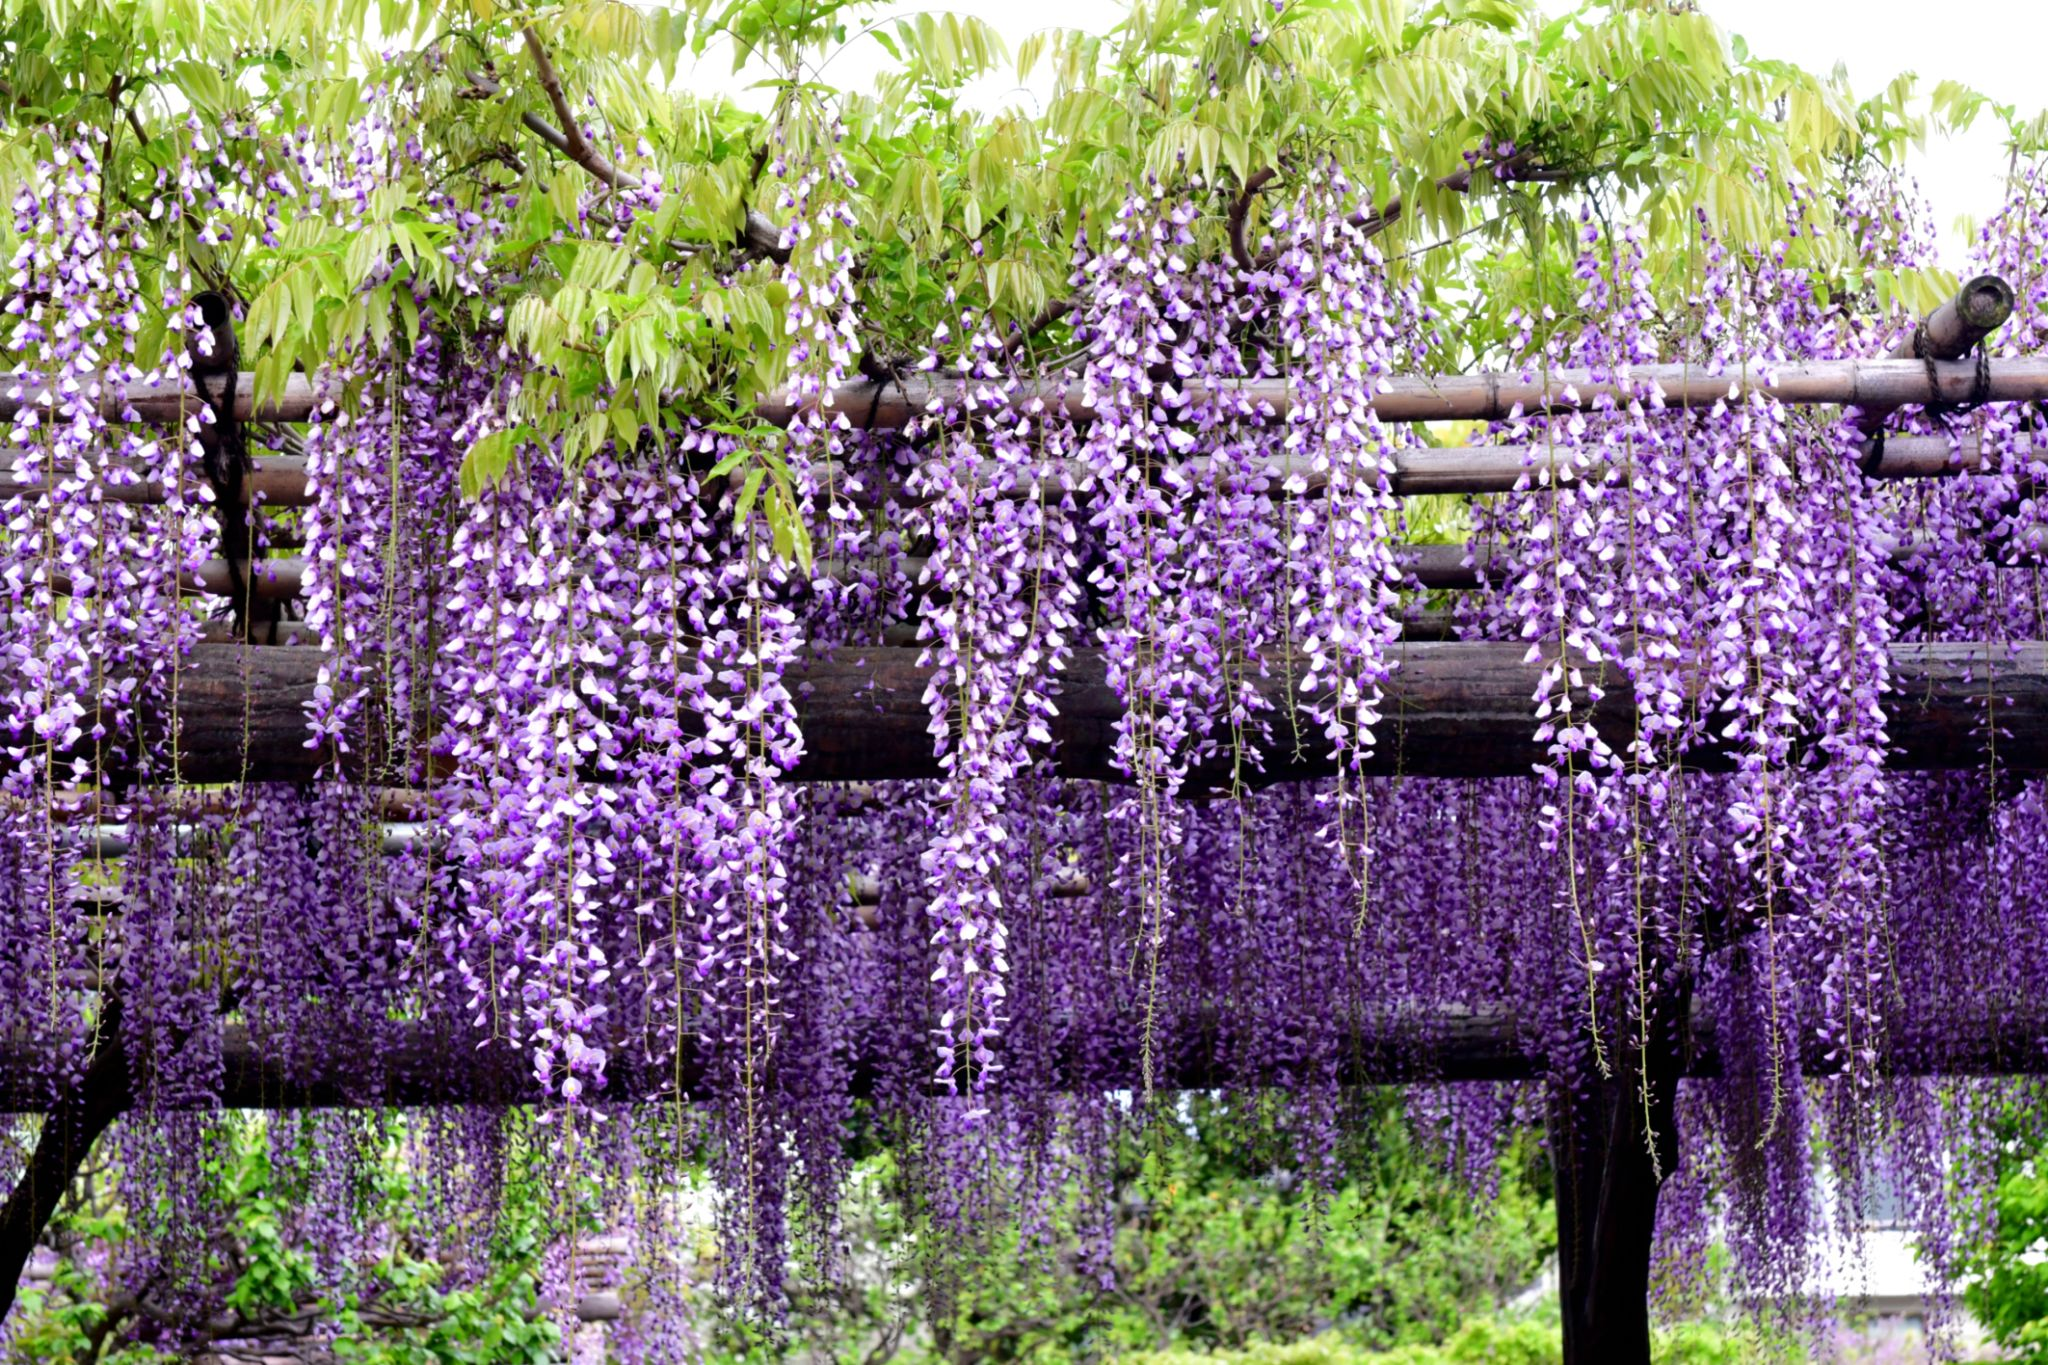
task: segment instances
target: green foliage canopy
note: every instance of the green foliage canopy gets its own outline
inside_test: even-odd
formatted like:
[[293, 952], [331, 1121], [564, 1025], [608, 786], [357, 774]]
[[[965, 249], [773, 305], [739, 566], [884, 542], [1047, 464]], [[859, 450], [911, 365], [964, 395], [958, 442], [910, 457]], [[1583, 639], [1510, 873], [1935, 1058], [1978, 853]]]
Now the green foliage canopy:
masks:
[[[259, 196], [224, 196], [213, 222], [165, 227], [143, 269], [188, 269], [247, 304], [242, 343], [266, 393], [361, 343], [417, 334], [424, 312], [466, 334], [488, 332], [530, 363], [510, 429], [477, 448], [466, 473], [471, 488], [501, 472], [523, 438], [563, 439], [571, 457], [656, 426], [665, 408], [747, 424], [754, 399], [787, 380], [780, 272], [746, 268], [750, 220], [757, 257], [778, 231], [774, 160], [835, 140], [851, 173], [863, 364], [874, 374], [925, 354], [946, 292], [1019, 328], [1036, 355], [1060, 352], [1058, 314], [1075, 239], [1149, 177], [1203, 204], [1202, 249], [1224, 252], [1236, 210], [1255, 249], [1263, 203], [1305, 164], [1334, 162], [1380, 211], [1399, 203], [1381, 246], [1444, 320], [1438, 363], [1448, 371], [1501, 357], [1508, 315], [1535, 302], [1538, 272], [1566, 270], [1545, 219], [1623, 210], [1651, 233], [1650, 260], [1672, 260], [1697, 208], [1725, 241], [1767, 241], [1781, 230], [1785, 196], [1892, 164], [1933, 125], [1976, 118], [1985, 101], [1950, 82], [1921, 114], [1903, 82], [1858, 105], [1842, 82], [1750, 55], [1693, 5], [1611, 0], [1551, 18], [1524, 0], [1242, 0], [1143, 0], [1107, 33], [1043, 30], [1012, 52], [985, 22], [933, 11], [886, 18], [844, 0], [704, 0], [650, 9], [609, 0], [522, 5], [466, 0], [5, 0], [3, 77], [12, 114], [0, 143], [0, 177], [14, 178], [62, 137], [83, 134], [101, 151], [109, 200], [155, 222], [146, 199], [197, 125], [222, 177], [304, 179], [294, 147], [342, 138], [370, 105], [409, 135], [390, 181], [359, 214], [308, 213], [266, 225]], [[421, 205], [449, 202], [506, 210], [487, 297], [464, 289]], [[688, 89], [685, 63], [724, 43], [759, 81], [759, 109]], [[872, 91], [827, 85], [836, 52], [868, 43], [892, 58]], [[1925, 307], [1950, 283], [1932, 271], [1845, 284]], [[1004, 68], [1045, 93], [994, 108], [970, 98], [974, 81]], [[1859, 257], [1824, 213], [1795, 251], [1844, 268]], [[625, 187], [659, 187], [656, 211], [623, 216], [608, 201]], [[141, 355], [162, 335], [160, 317], [145, 324]], [[2000, 109], [2020, 139], [2039, 135]], [[1244, 193], [1268, 169], [1278, 186]], [[590, 136], [567, 136], [565, 110]]]

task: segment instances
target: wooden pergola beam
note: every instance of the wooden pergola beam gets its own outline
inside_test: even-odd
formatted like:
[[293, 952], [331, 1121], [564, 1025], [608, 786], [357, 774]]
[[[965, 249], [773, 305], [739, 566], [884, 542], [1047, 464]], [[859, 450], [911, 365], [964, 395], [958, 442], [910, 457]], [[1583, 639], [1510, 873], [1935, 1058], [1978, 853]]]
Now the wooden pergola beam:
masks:
[[[1515, 373], [1394, 377], [1369, 404], [1381, 421], [1506, 420], [1518, 414], [1594, 409], [1609, 403], [1625, 405], [1646, 391], [1665, 409], [1696, 409], [1767, 396], [1791, 405], [1853, 405], [1861, 409], [1890, 411], [1906, 405], [1972, 402], [1978, 371], [1970, 360], [1935, 361], [1931, 369], [1920, 360], [1821, 360], [1756, 369], [1745, 373], [1711, 373], [1697, 365], [1660, 364], [1638, 367], [1621, 383], [1579, 368], [1554, 371], [1547, 383]], [[31, 379], [21, 379], [16, 393], [0, 392], [0, 418], [10, 418], [24, 403], [89, 402], [110, 420], [125, 420], [131, 410], [143, 422], [168, 423], [184, 420], [201, 406], [192, 390], [160, 384], [119, 385], [110, 379], [92, 381], [54, 400]], [[849, 384], [833, 391], [828, 406], [858, 427], [890, 429], [910, 423], [955, 389], [921, 379]], [[243, 421], [299, 422], [310, 419], [316, 406], [313, 384], [302, 375], [291, 375], [280, 391], [259, 405], [253, 397], [254, 374], [244, 372], [237, 387], [236, 411]], [[2029, 402], [2048, 399], [2048, 358], [1991, 359], [1983, 402]], [[1092, 421], [1096, 411], [1078, 383], [1047, 382], [1018, 385], [1007, 396], [1013, 405], [1047, 403], [1078, 421]], [[1272, 418], [1284, 417], [1292, 405], [1290, 384], [1271, 378], [1224, 386], [1229, 397], [1250, 403]], [[756, 407], [763, 421], [785, 425], [797, 411], [785, 400], [770, 398]], [[1204, 400], [1210, 390], [1195, 384], [1176, 399], [1176, 406]]]
[[[331, 1059], [289, 1058], [267, 1050], [242, 1023], [224, 1027], [219, 1108], [250, 1110], [477, 1105], [495, 1107], [546, 1102], [525, 1049], [503, 1043], [483, 1045], [476, 1034], [400, 1022], [376, 1040], [375, 1048], [348, 1047]], [[1341, 1049], [1339, 1083], [1353, 1086], [1538, 1079], [1548, 1072], [1545, 1057], [1513, 1019], [1502, 1015], [1448, 1013], [1354, 1028]], [[1985, 1018], [1942, 1051], [1895, 1051], [1884, 1056], [1882, 1068], [1895, 1075], [2036, 1075], [2048, 1067], [2041, 1043], [2048, 1019], [2029, 1017]], [[1206, 1090], [1287, 1083], [1246, 1075], [1210, 1019], [1178, 1036], [1169, 1025], [1161, 1051], [1161, 1089]], [[687, 1041], [679, 1052], [653, 1056], [613, 1049], [602, 1098], [635, 1102], [706, 1094], [703, 1056]], [[1053, 1084], [1070, 1089], [1126, 1090], [1140, 1085], [1139, 1022], [1133, 1018], [1124, 1046], [1056, 1059]], [[47, 1105], [42, 1054], [32, 1048], [0, 1046], [0, 1112], [41, 1112]], [[1695, 1020], [1681, 1074], [1700, 1079], [1723, 1075], [1715, 1031], [1707, 1020]], [[852, 1067], [850, 1094], [873, 1095], [883, 1073], [877, 1058], [862, 1057]], [[1840, 1069], [1822, 1042], [1809, 1045], [1802, 1071], [1815, 1078]], [[123, 1109], [147, 1100], [146, 1088], [123, 1067]]]
[[[1590, 482], [1630, 476], [1626, 452], [1595, 446], [1580, 451], [1565, 443], [1550, 447], [1511, 444], [1401, 449], [1391, 455], [1390, 489], [1398, 495], [1499, 493], [1551, 483]], [[1976, 473], [1982, 466], [1977, 438], [1968, 435], [1954, 442], [1944, 437], [1900, 437], [1890, 440], [1865, 473], [1883, 480], [1925, 479]], [[245, 496], [267, 508], [305, 507], [313, 502], [303, 458], [257, 455], [254, 472], [244, 480]], [[1261, 461], [1255, 469], [1276, 495], [1285, 481], [1298, 474], [1309, 492], [1321, 491], [1327, 481], [1307, 460], [1279, 457]], [[136, 505], [161, 504], [167, 491], [157, 479], [103, 484], [102, 494], [107, 500]], [[1051, 497], [1085, 484], [1086, 470], [1076, 461], [1071, 468], [1038, 483], [1042, 493]], [[47, 486], [40, 482], [0, 477], [0, 498], [36, 495]], [[183, 490], [188, 501], [198, 499], [197, 483]], [[820, 485], [832, 486], [841, 481], [820, 475]], [[1213, 468], [1213, 461], [1196, 459], [1193, 465]], [[871, 491], [862, 497], [878, 502], [878, 493]], [[904, 498], [905, 489], [890, 490]]]
[[[1533, 741], [1535, 668], [1519, 643], [1414, 642], [1397, 644], [1368, 773], [1468, 778], [1522, 776], [1544, 761], [1544, 749]], [[1945, 770], [1981, 767], [1989, 757], [1983, 738], [1989, 699], [1995, 699], [2000, 767], [2015, 771], [2048, 771], [2048, 643], [2017, 644], [1899, 644], [1892, 647], [1895, 687], [1886, 700], [1892, 764], [1899, 769]], [[306, 746], [306, 712], [325, 653], [312, 647], [197, 645], [178, 675], [181, 774], [190, 782], [290, 781], [310, 778], [331, 756]], [[929, 674], [913, 647], [846, 647], [813, 657], [791, 679], [807, 750], [794, 775], [799, 780], [864, 781], [938, 777], [924, 695]], [[1069, 778], [1120, 780], [1113, 760], [1116, 726], [1124, 711], [1098, 650], [1079, 650], [1058, 686], [1059, 713], [1051, 724], [1056, 769]], [[1335, 769], [1319, 738], [1298, 753], [1283, 709], [1274, 716], [1278, 740], [1249, 780], [1262, 783], [1326, 775]], [[1607, 684], [1607, 694], [1591, 714], [1609, 736], [1632, 734], [1632, 697], [1612, 666], [1585, 668]], [[1192, 791], [1228, 786], [1228, 767], [1213, 763], [1193, 774]], [[1688, 760], [1704, 770], [1728, 767], [1728, 755], [1706, 748]], [[1261, 688], [1278, 707], [1290, 701], [1285, 680], [1271, 677]], [[1304, 722], [1303, 735], [1320, 736], [1319, 727]]]

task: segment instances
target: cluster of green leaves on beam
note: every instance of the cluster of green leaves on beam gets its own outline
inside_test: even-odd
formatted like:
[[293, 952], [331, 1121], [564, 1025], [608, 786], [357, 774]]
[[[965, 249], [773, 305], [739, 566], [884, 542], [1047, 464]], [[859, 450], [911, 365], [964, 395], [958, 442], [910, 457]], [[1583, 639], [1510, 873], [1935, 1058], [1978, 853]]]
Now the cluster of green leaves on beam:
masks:
[[[1374, 203], [1403, 205], [1381, 246], [1446, 320], [1445, 369], [1500, 361], [1510, 311], [1530, 308], [1570, 234], [1529, 232], [1532, 214], [1566, 226], [1585, 205], [1642, 222], [1668, 261], [1700, 210], [1726, 240], [1763, 242], [1778, 236], [1785, 196], [1859, 157], [1892, 165], [1912, 142], [1992, 110], [2020, 142], [2040, 131], [1954, 82], [1937, 87], [1923, 112], [1904, 81], [1855, 104], [1844, 81], [1752, 54], [1693, 5], [1607, 0], [1550, 18], [1528, 0], [1294, 0], [1277, 14], [1268, 0], [1141, 0], [1109, 32], [1038, 31], [1011, 53], [990, 26], [968, 17], [820, 0], [698, 0], [646, 8], [616, 0], [0, 0], [10, 121], [0, 143], [0, 174], [36, 158], [60, 130], [91, 129], [108, 150], [110, 193], [145, 194], [190, 116], [236, 129], [218, 154], [289, 175], [283, 141], [301, 130], [341, 139], [368, 99], [389, 100], [424, 147], [349, 232], [307, 216], [266, 247], [252, 224], [228, 224], [230, 247], [158, 242], [156, 264], [177, 253], [248, 304], [243, 343], [262, 395], [354, 346], [410, 345], [426, 327], [502, 335], [528, 364], [511, 426], [580, 458], [607, 441], [633, 442], [675, 412], [729, 422], [785, 382], [780, 270], [737, 268], [746, 214], [776, 212], [771, 155], [805, 156], [839, 124], [852, 177], [864, 347], [888, 361], [922, 355], [946, 292], [1021, 326], [1065, 295], [1075, 237], [1150, 176], [1203, 203], [1202, 249], [1223, 252], [1229, 209], [1250, 175], [1334, 159]], [[525, 46], [529, 28], [624, 174], [659, 175], [665, 194], [618, 242], [582, 208], [599, 185], [527, 126], [557, 120]], [[457, 290], [423, 197], [517, 193], [517, 218], [495, 246], [503, 321]], [[1496, 184], [1482, 168], [1469, 194], [1440, 186], [1475, 148], [1508, 143], [1562, 181]], [[760, 83], [759, 110], [690, 87], [719, 43]], [[890, 65], [871, 91], [834, 87], [837, 53], [872, 44]], [[1950, 283], [1935, 273], [1869, 281], [1877, 300], [1925, 304]], [[970, 99], [1010, 68], [1041, 93]], [[500, 440], [465, 472], [475, 490], [510, 458]], [[1845, 258], [1824, 218], [1801, 252]], [[1029, 354], [1060, 353], [1060, 323]]]

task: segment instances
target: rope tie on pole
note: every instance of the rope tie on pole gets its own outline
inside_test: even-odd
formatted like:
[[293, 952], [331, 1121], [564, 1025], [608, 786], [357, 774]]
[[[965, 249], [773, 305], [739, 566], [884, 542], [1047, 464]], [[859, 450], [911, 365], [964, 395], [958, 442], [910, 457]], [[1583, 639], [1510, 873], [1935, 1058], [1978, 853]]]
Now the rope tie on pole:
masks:
[[1975, 364], [1969, 397], [1959, 402], [1950, 403], [1938, 401], [1939, 383], [1934, 356], [1926, 341], [1926, 324], [1924, 319], [1915, 324], [1912, 346], [1914, 356], [1922, 361], [1929, 383], [1930, 400], [1924, 407], [1929, 416], [1967, 415], [1988, 400], [1990, 389], [1989, 355], [1984, 340], [1980, 339], [1974, 348]]

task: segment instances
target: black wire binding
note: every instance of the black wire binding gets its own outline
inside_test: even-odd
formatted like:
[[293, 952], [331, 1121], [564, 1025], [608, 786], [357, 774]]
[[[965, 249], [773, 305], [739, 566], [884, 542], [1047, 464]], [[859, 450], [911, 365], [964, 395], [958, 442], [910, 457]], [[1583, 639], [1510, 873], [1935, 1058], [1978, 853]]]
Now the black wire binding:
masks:
[[1929, 383], [1930, 401], [1923, 406], [1926, 413], [1932, 417], [1948, 415], [1964, 415], [1974, 410], [1988, 400], [1990, 387], [1989, 357], [1984, 339], [1979, 339], [1975, 349], [1975, 366], [1969, 397], [1959, 402], [1938, 401], [1939, 381], [1934, 357], [1927, 352], [1924, 320], [1915, 324], [1913, 336], [1913, 353], [1924, 365]]
[[[1916, 322], [1912, 336], [1912, 353], [1924, 366], [1929, 386], [1930, 400], [1922, 405], [1923, 413], [1946, 426], [1948, 417], [1967, 415], [1988, 400], [1990, 387], [1989, 357], [1984, 339], [1979, 339], [1975, 349], [1975, 365], [1969, 397], [1959, 402], [1939, 401], [1940, 385], [1935, 359], [1929, 352], [1926, 342], [1925, 319]], [[1867, 444], [1858, 468], [1867, 477], [1876, 477], [1881, 469], [1885, 450], [1886, 432], [1881, 426]]]

